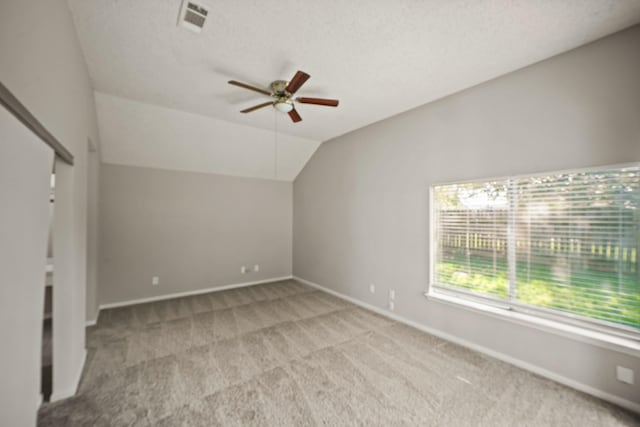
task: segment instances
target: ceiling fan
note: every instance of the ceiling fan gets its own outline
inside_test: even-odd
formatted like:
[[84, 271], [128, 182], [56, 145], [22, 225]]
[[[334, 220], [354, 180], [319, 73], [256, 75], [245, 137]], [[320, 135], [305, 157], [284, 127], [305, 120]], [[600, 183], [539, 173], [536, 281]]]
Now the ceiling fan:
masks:
[[[300, 122], [302, 119], [295, 109], [293, 96], [311, 76], [301, 71], [297, 71], [291, 81], [278, 80], [274, 81], [270, 84], [270, 91], [233, 80], [228, 81], [229, 84], [247, 89], [264, 94], [273, 98], [273, 100], [242, 110], [241, 113], [248, 113], [270, 105], [271, 105], [279, 111], [287, 113], [294, 123]], [[337, 107], [339, 102], [338, 100], [318, 98], [298, 97], [294, 101], [303, 104], [313, 104], [317, 105]]]

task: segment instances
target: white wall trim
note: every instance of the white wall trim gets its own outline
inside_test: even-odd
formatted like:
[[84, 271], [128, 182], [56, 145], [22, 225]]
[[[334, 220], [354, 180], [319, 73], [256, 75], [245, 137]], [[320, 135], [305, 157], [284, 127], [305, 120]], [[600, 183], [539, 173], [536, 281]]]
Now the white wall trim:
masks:
[[632, 411], [640, 414], [640, 404], [623, 398], [613, 394], [576, 381], [527, 362], [460, 338], [408, 319], [382, 308], [370, 304], [349, 296], [304, 279], [294, 275], [293, 279], [302, 283], [320, 290], [389, 318], [413, 327], [422, 331], [460, 345], [523, 369], [604, 400], [615, 404]]
[[96, 319], [87, 319], [85, 322], [85, 329], [86, 327], [95, 326], [97, 323], [99, 318], [100, 312], [100, 307], [98, 307], [96, 311], [97, 311], [95, 318]]
[[564, 337], [574, 341], [582, 342], [613, 351], [626, 354], [637, 358], [640, 357], [640, 342], [634, 340], [580, 327], [575, 325], [518, 311], [508, 310], [477, 302], [464, 298], [439, 292], [428, 291], [424, 293], [426, 298], [441, 304], [446, 304], [461, 309], [472, 311], [527, 327], [536, 329]]
[[74, 386], [65, 390], [53, 392], [50, 398], [50, 402], [53, 402], [71, 397], [75, 395], [77, 391], [82, 375], [87, 355], [87, 350], [83, 349], [82, 359], [79, 365], [74, 378]]
[[292, 275], [265, 279], [226, 285], [175, 293], [167, 294], [144, 298], [130, 300], [118, 302], [102, 304], [99, 305], [99, 311], [106, 309], [121, 307], [170, 299], [220, 291], [244, 287], [273, 282], [292, 279]]

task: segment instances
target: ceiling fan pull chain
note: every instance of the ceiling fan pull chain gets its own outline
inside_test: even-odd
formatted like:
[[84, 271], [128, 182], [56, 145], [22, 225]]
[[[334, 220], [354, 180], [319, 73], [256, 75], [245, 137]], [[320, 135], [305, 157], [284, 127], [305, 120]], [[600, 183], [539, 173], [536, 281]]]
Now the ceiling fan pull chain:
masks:
[[274, 178], [278, 180], [278, 120], [278, 116], [277, 111], [274, 110], [274, 120], [275, 140], [274, 144], [275, 148], [274, 152]]

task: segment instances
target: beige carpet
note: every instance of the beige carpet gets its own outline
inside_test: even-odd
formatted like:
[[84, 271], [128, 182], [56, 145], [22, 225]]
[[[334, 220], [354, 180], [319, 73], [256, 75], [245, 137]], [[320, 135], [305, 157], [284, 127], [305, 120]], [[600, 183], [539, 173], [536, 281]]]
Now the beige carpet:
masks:
[[39, 426], [225, 426], [248, 425], [271, 426], [338, 426], [342, 425], [383, 426], [623, 426], [640, 425], [640, 418], [622, 409], [501, 362], [382, 317], [292, 281], [288, 281], [103, 311], [96, 327], [87, 328], [88, 357], [78, 396], [40, 408]]

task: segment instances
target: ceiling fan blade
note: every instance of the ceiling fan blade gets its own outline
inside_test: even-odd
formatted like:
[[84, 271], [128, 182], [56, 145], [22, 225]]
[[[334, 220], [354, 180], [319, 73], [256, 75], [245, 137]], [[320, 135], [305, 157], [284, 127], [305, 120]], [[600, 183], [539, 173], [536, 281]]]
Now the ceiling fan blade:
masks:
[[248, 113], [267, 106], [269, 105], [273, 105], [273, 102], [271, 101], [267, 102], [265, 102], [265, 103], [254, 106], [241, 111], [241, 113]]
[[297, 71], [297, 72], [289, 83], [285, 90], [293, 95], [311, 76], [301, 71]]
[[268, 91], [264, 89], [259, 88], [240, 82], [232, 80], [228, 81], [228, 83], [232, 85], [233, 85], [247, 89], [264, 94], [268, 96], [271, 96], [271, 92]]
[[337, 107], [339, 103], [339, 101], [337, 100], [318, 98], [298, 97], [300, 98], [296, 98], [296, 101], [301, 103], [328, 106]]
[[292, 110], [288, 112], [288, 114], [293, 122], [296, 123], [301, 121], [302, 119], [295, 109], [292, 109]]

